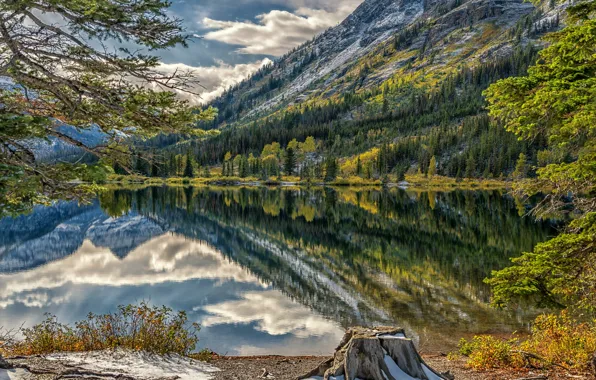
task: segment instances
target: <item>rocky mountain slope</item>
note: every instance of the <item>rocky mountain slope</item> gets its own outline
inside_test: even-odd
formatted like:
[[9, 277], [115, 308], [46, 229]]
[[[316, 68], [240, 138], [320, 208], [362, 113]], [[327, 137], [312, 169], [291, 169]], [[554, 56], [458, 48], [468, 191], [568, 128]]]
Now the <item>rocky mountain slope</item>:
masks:
[[515, 45], [533, 43], [541, 33], [556, 26], [554, 21], [561, 11], [560, 6], [538, 10], [530, 3], [519, 0], [366, 0], [345, 21], [284, 56], [274, 63], [232, 89], [212, 103], [221, 110], [216, 125], [220, 126], [235, 122], [243, 123], [274, 114], [278, 110], [289, 109], [298, 104], [310, 104], [335, 99], [347, 91], [359, 93], [363, 89], [382, 84], [395, 75], [404, 77], [453, 69], [462, 64], [473, 65], [510, 54]]
[[202, 128], [218, 128], [222, 132], [219, 136], [202, 141], [176, 143], [173, 149], [183, 154], [190, 149], [199, 165], [220, 165], [226, 153], [258, 156], [266, 143], [279, 142], [282, 148], [295, 138], [299, 143], [311, 135], [320, 142], [318, 153], [322, 156], [338, 158], [341, 169], [340, 177], [355, 176], [357, 155], [363, 166], [371, 166], [371, 177], [378, 178], [390, 174], [426, 172], [434, 155], [436, 164], [436, 174], [454, 177], [484, 178], [509, 176], [522, 152], [530, 162], [536, 162], [542, 141], [520, 142], [514, 135], [495, 127], [486, 114], [486, 105], [482, 92], [493, 82], [511, 76], [525, 75], [527, 68], [535, 63], [538, 52], [544, 44], [541, 36], [560, 27], [566, 3], [545, 2], [539, 7], [521, 0], [366, 0], [345, 21], [285, 55], [226, 92], [210, 104], [219, 109], [218, 118]]

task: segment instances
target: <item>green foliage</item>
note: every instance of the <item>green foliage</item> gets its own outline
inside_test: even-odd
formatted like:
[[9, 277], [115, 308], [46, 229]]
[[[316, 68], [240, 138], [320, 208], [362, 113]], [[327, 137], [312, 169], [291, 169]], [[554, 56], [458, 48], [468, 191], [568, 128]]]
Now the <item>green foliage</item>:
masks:
[[[0, 90], [0, 162], [2, 166], [0, 178], [0, 206], [13, 212], [19, 208], [10, 206], [22, 201], [23, 211], [35, 203], [43, 203], [55, 199], [80, 197], [86, 192], [77, 188], [75, 179], [101, 183], [99, 166], [47, 165], [36, 158], [24, 140], [54, 138], [72, 145], [125, 171], [130, 172], [130, 154], [121, 146], [121, 138], [116, 130], [141, 139], [164, 133], [177, 133], [203, 137], [204, 132], [195, 127], [199, 121], [213, 119], [216, 109], [202, 110], [177, 97], [176, 91], [192, 92], [197, 80], [191, 72], [168, 74], [158, 72], [159, 57], [145, 53], [146, 49], [131, 51], [124, 47], [112, 50], [95, 48], [107, 40], [117, 43], [133, 43], [152, 50], [186, 44], [187, 39], [180, 21], [167, 16], [168, 0], [71, 0], [62, 2], [0, 1], [0, 52], [0, 75], [10, 78], [15, 85]], [[68, 124], [81, 129], [98, 128], [111, 140], [96, 146], [88, 146], [63, 132], [59, 127]], [[65, 22], [51, 25], [38, 14], [52, 14]]]
[[594, 210], [593, 202], [582, 202], [580, 198], [592, 192], [596, 186], [596, 28], [594, 1], [586, 1], [569, 8], [569, 24], [560, 31], [547, 35], [546, 40], [551, 44], [539, 53], [539, 59], [535, 66], [529, 67], [527, 76], [504, 79], [490, 86], [485, 92], [489, 105], [490, 114], [504, 123], [506, 129], [514, 133], [523, 139], [543, 139], [554, 154], [550, 156], [569, 157], [571, 162], [555, 162], [539, 168], [537, 173], [540, 184], [522, 189], [529, 195], [546, 188], [552, 189], [553, 202], [572, 193], [577, 198], [576, 207], [588, 206], [585, 211]]
[[[32, 171], [17, 165], [9, 165], [0, 161], [0, 217], [17, 215], [28, 212], [37, 204], [49, 205], [57, 197], [61, 199], [78, 199], [83, 202], [91, 199], [100, 188], [92, 184], [73, 186], [71, 181], [76, 181], [83, 177], [99, 179], [101, 183], [104, 179], [104, 174], [109, 170], [99, 166], [75, 165], [63, 163], [54, 165], [39, 165]], [[47, 194], [50, 187], [51, 195]]]
[[113, 167], [102, 162], [99, 163], [94, 165], [85, 165], [85, 164], [75, 167], [80, 173], [76, 176], [89, 183], [99, 184], [103, 184], [106, 182], [109, 175], [114, 173]]
[[568, 231], [551, 240], [537, 245], [533, 252], [524, 253], [521, 257], [513, 259], [513, 265], [502, 270], [494, 272], [486, 282], [492, 286], [494, 294], [492, 304], [501, 307], [507, 304], [522, 301], [533, 301], [542, 306], [551, 306], [580, 308], [592, 313], [596, 312], [596, 213], [589, 213], [583, 218], [573, 221], [570, 225]]
[[[240, 128], [225, 128], [217, 137], [198, 142], [192, 149], [200, 164], [219, 164], [221, 157], [212, 153], [231, 151], [243, 154], [265, 152], [262, 157], [272, 154], [282, 158], [268, 147], [273, 141], [284, 147], [294, 140], [300, 141], [312, 135], [319, 143], [316, 148], [324, 156], [333, 155], [341, 159], [362, 154], [375, 148], [384, 149], [369, 172], [362, 161], [363, 176], [381, 177], [398, 167], [411, 166], [417, 162], [426, 174], [431, 156], [441, 157], [441, 164], [436, 173], [455, 177], [458, 171], [475, 179], [487, 173], [492, 177], [508, 176], [514, 170], [515, 162], [521, 152], [527, 152], [529, 162], [535, 161], [535, 152], [542, 142], [530, 143], [518, 141], [515, 135], [495, 126], [486, 115], [482, 91], [495, 80], [512, 75], [524, 74], [527, 67], [535, 61], [537, 49], [531, 45], [519, 46], [509, 55], [478, 65], [463, 66], [443, 77], [436, 86], [419, 88], [414, 85], [415, 79], [392, 79], [393, 85], [374, 86], [361, 92], [346, 91], [337, 98], [315, 104], [293, 107]], [[360, 109], [375, 102], [375, 97], [384, 92], [392, 99], [391, 112], [381, 116], [377, 111], [361, 114]], [[467, 170], [467, 158], [471, 156], [475, 164]], [[355, 170], [339, 174], [346, 176], [355, 174]], [[350, 113], [359, 116], [352, 119], [344, 117]], [[218, 106], [225, 107], [229, 105], [217, 102]], [[251, 107], [247, 102], [242, 109]], [[237, 99], [228, 99], [234, 104]]]
[[326, 158], [325, 163], [325, 174], [324, 178], [326, 182], [331, 182], [335, 180], [337, 176], [338, 172], [338, 166], [337, 159], [334, 157], [330, 156]]
[[296, 159], [294, 149], [290, 147], [289, 146], [286, 150], [284, 164], [284, 170], [286, 175], [291, 176], [293, 175], [296, 164]]
[[512, 172], [512, 177], [517, 180], [520, 180], [526, 178], [528, 174], [528, 166], [527, 162], [526, 155], [522, 153], [520, 153], [518, 160], [517, 160], [515, 169], [513, 173]]
[[189, 324], [186, 313], [182, 311], [175, 313], [170, 308], [164, 307], [151, 306], [144, 302], [136, 305], [119, 306], [117, 312], [111, 314], [97, 315], [90, 313], [87, 319], [77, 322], [74, 327], [60, 323], [55, 316], [50, 315], [42, 322], [30, 328], [21, 328], [22, 340], [14, 342], [3, 349], [14, 355], [34, 355], [65, 351], [87, 351], [107, 349], [113, 349], [119, 347], [162, 354], [175, 353], [182, 355], [188, 355], [194, 350], [198, 341], [197, 333], [200, 327], [195, 323]]
[[193, 178], [194, 176], [194, 171], [192, 162], [192, 158], [189, 152], [186, 156], [185, 164], [185, 168], [183, 174], [184, 177], [187, 178]]
[[[518, 192], [527, 195], [548, 191], [547, 198], [535, 212], [542, 216], [568, 211], [569, 199], [573, 204], [576, 218], [565, 232], [550, 241], [537, 245], [533, 251], [513, 260], [513, 266], [494, 273], [487, 281], [494, 289], [493, 305], [502, 306], [522, 300], [531, 300], [543, 305], [580, 309], [592, 313], [596, 312], [596, 203], [594, 199], [596, 187], [596, 67], [596, 6], [594, 1], [586, 1], [569, 7], [569, 24], [563, 29], [547, 36], [550, 45], [540, 53], [540, 60], [528, 70], [528, 76], [504, 79], [490, 86], [485, 94], [489, 103], [490, 114], [504, 123], [505, 127], [523, 139], [542, 139], [546, 141], [549, 153], [542, 152], [536, 180], [518, 184]], [[525, 156], [520, 156], [514, 176], [520, 179], [526, 170]], [[557, 157], [569, 160], [557, 162]]]

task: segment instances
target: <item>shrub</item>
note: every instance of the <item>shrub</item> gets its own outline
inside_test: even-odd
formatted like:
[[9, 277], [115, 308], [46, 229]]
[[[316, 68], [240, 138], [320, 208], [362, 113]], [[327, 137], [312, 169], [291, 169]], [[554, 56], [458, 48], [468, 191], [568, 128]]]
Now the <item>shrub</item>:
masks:
[[477, 369], [487, 369], [505, 367], [518, 367], [523, 361], [521, 355], [514, 350], [517, 343], [517, 339], [504, 340], [488, 335], [474, 336], [470, 342], [462, 338], [458, 346], [459, 354], [470, 357], [467, 363], [470, 367]]
[[571, 369], [582, 370], [587, 368], [596, 353], [596, 324], [575, 322], [566, 312], [562, 312], [559, 316], [551, 314], [542, 315], [537, 318], [532, 329], [532, 334], [530, 338], [521, 344], [521, 349], [543, 358], [545, 362], [559, 365]]
[[490, 336], [475, 336], [470, 342], [464, 339], [460, 340], [458, 347], [459, 354], [468, 357], [468, 366], [481, 370], [506, 367], [513, 368], [520, 368], [530, 365], [536, 367], [548, 368], [554, 366], [575, 370], [587, 370], [596, 353], [596, 325], [592, 323], [582, 323], [574, 321], [565, 311], [559, 315], [545, 314], [536, 318], [530, 336], [521, 342], [518, 338], [505, 340]]
[[119, 348], [123, 348], [146, 351], [161, 354], [176, 353], [182, 355], [188, 355], [195, 349], [198, 338], [199, 325], [195, 323], [189, 323], [185, 312], [174, 313], [171, 308], [150, 306], [143, 302], [138, 305], [119, 306], [117, 312], [111, 314], [97, 315], [90, 313], [86, 319], [76, 323], [74, 328], [58, 322], [56, 316], [48, 315], [44, 321], [30, 328], [21, 329], [23, 339], [10, 345], [7, 349], [11, 354], [22, 355], [45, 354], [62, 351], [86, 351]]

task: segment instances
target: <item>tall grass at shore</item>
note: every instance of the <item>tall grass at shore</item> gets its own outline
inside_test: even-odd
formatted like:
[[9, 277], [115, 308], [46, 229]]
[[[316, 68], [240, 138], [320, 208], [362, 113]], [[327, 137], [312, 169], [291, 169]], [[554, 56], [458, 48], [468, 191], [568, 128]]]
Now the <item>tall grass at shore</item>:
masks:
[[32, 327], [19, 329], [22, 339], [15, 339], [15, 334], [5, 334], [4, 342], [0, 342], [0, 352], [6, 355], [24, 355], [47, 354], [55, 352], [77, 352], [121, 348], [145, 351], [162, 355], [173, 353], [183, 355], [188, 355], [194, 351], [198, 342], [198, 332], [200, 328], [198, 324], [188, 322], [188, 317], [184, 311], [175, 312], [171, 309], [164, 306], [160, 307], [147, 305], [146, 301], [136, 305], [119, 306], [116, 312], [100, 315], [90, 313], [86, 319], [75, 323], [74, 327], [60, 323], [55, 315], [46, 315], [46, 319]]

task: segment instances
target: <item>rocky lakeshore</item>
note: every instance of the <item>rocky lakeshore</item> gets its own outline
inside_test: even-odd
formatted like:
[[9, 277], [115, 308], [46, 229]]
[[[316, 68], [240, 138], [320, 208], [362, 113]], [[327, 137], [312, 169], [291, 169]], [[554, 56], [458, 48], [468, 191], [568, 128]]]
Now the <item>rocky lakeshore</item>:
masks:
[[[0, 380], [46, 380], [69, 379], [142, 380], [202, 379], [221, 380], [244, 380], [264, 378], [283, 380], [293, 380], [329, 357], [309, 356], [267, 356], [231, 357], [215, 356], [208, 364], [184, 358], [171, 358], [153, 357], [153, 364], [150, 371], [145, 360], [139, 359], [148, 356], [114, 351], [108, 356], [120, 357], [122, 361], [109, 359], [100, 367], [94, 367], [93, 363], [97, 358], [105, 357], [109, 353], [87, 353], [87, 361], [83, 360], [74, 365], [73, 359], [81, 360], [86, 356], [76, 354], [70, 359], [67, 354], [61, 358], [40, 356], [12, 358], [0, 363]], [[551, 373], [528, 370], [523, 372], [498, 370], [486, 372], [479, 372], [466, 368], [464, 360], [448, 360], [445, 355], [436, 354], [432, 355], [423, 355], [425, 362], [440, 372], [449, 372], [458, 380], [506, 380], [587, 379], [589, 378], [558, 372]], [[122, 368], [124, 363], [130, 368]], [[145, 368], [148, 372], [142, 373]], [[156, 368], [160, 369], [158, 374]], [[4, 368], [8, 364], [8, 368]]]
[[141, 380], [225, 380], [274, 379], [342, 380], [347, 379], [432, 380], [471, 380], [490, 379], [521, 380], [564, 379], [572, 378], [581, 379], [588, 378], [565, 372], [546, 372], [529, 368], [521, 370], [502, 369], [478, 372], [467, 367], [464, 359], [448, 358], [444, 353], [420, 355], [411, 340], [406, 337], [403, 330], [387, 327], [373, 329], [357, 327], [348, 330], [339, 344], [333, 356], [220, 356], [213, 353], [211, 357], [203, 356], [204, 361], [176, 354], [160, 355], [152, 353], [121, 348], [86, 352], [61, 352], [43, 355], [0, 357], [0, 380], [47, 380], [70, 379]]

